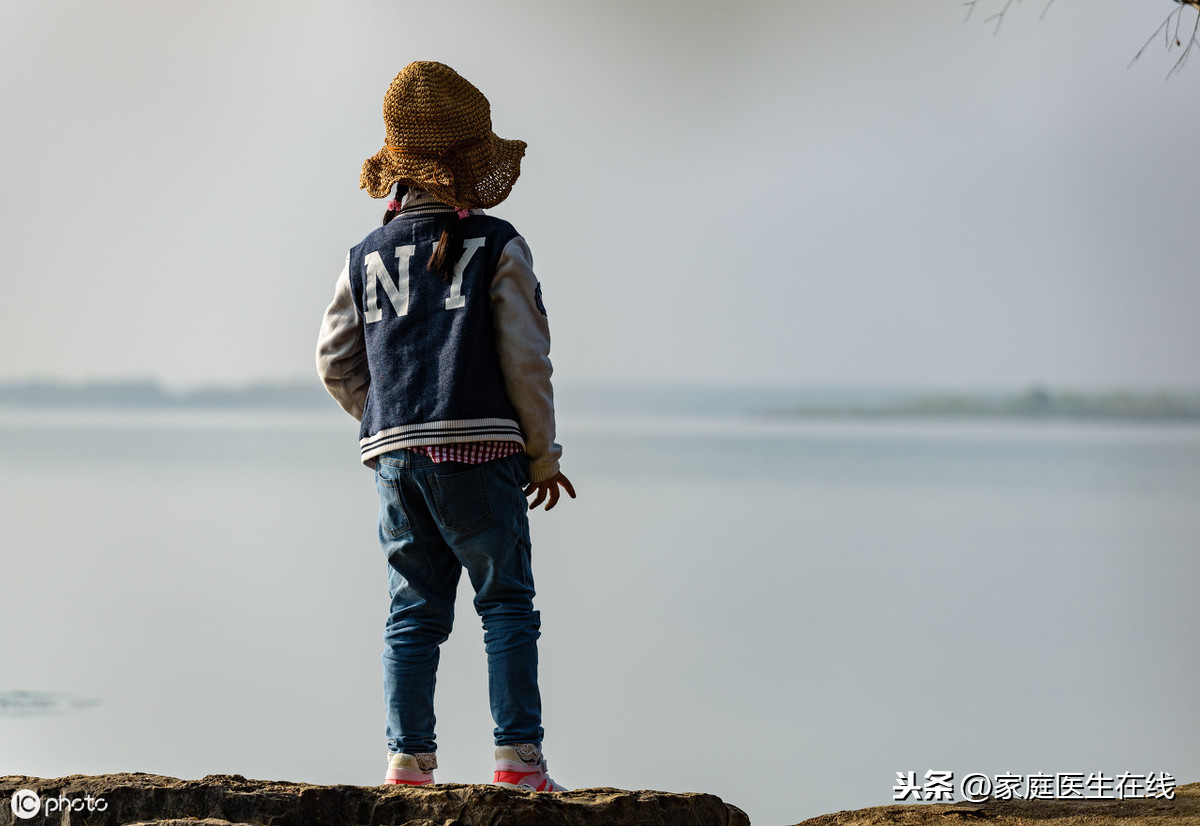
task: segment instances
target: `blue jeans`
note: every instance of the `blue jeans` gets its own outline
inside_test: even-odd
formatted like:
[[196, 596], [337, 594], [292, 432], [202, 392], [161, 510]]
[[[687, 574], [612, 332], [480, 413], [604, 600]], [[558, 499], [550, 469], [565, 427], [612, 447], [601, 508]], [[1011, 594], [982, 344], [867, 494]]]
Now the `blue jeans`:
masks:
[[428, 458], [402, 449], [379, 456], [375, 480], [380, 495], [379, 536], [387, 560], [391, 603], [384, 634], [383, 670], [388, 747], [391, 752], [419, 753], [436, 751], [433, 701], [440, 646], [452, 629], [455, 598], [461, 572], [465, 569], [475, 592], [474, 606], [482, 620], [489, 675], [489, 693], [496, 745], [542, 742], [541, 705], [537, 674], [540, 615], [533, 607], [534, 590], [526, 499], [522, 490], [528, 479], [528, 458], [523, 452], [475, 466], [450, 462], [435, 464]]

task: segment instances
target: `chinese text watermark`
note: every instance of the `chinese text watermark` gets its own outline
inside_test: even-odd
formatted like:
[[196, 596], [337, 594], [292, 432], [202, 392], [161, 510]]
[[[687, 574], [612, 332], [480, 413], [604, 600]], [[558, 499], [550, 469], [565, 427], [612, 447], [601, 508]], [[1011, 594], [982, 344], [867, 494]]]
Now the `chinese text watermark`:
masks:
[[1157, 798], [1174, 799], [1177, 780], [1168, 772], [1154, 772], [1143, 774], [1125, 772], [1111, 776], [1101, 772], [1071, 772], [1018, 774], [1006, 773], [992, 775], [969, 773], [962, 775], [956, 784], [954, 771], [928, 770], [920, 778], [916, 771], [896, 771], [897, 784], [893, 786], [893, 801], [918, 801], [953, 802], [957, 799], [970, 802], [981, 802], [990, 798], [1005, 800], [1024, 800], [1101, 799], [1116, 800]]

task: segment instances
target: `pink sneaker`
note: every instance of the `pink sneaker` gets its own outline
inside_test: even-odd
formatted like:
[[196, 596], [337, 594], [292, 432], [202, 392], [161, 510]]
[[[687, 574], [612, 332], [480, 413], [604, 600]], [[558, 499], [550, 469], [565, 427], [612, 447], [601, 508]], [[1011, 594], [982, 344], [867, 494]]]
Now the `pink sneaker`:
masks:
[[494, 784], [514, 788], [522, 788], [539, 792], [559, 792], [568, 790], [554, 781], [548, 774], [548, 768], [539, 744], [518, 744], [509, 746], [498, 746], [495, 751], [495, 759]]
[[436, 753], [428, 753], [411, 754], [403, 753], [389, 753], [389, 761], [385, 784], [396, 785], [428, 785], [434, 782], [433, 771], [437, 766]]

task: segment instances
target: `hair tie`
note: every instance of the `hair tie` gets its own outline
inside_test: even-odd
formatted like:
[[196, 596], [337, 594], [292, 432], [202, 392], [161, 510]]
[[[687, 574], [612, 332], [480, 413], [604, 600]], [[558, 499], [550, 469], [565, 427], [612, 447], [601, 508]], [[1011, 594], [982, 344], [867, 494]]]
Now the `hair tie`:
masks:
[[401, 204], [399, 200], [394, 198], [388, 202], [387, 207], [388, 211], [399, 212], [401, 209]]
[[465, 208], [457, 211], [457, 215], [460, 220], [466, 219], [469, 215], [470, 210]]

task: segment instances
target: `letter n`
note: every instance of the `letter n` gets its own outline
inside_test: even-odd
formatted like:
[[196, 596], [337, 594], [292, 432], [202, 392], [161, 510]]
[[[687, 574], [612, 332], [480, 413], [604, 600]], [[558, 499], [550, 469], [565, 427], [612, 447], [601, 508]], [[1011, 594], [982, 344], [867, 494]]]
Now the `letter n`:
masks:
[[365, 294], [366, 309], [364, 319], [364, 323], [373, 323], [382, 320], [382, 310], [379, 305], [377, 293], [378, 285], [382, 285], [397, 317], [401, 317], [407, 314], [409, 295], [409, 261], [415, 249], [414, 245], [396, 246], [395, 253], [397, 261], [398, 283], [393, 281], [384, 264], [378, 251], [372, 252], [365, 257], [364, 262], [366, 275]]

